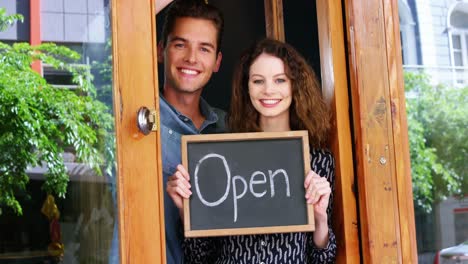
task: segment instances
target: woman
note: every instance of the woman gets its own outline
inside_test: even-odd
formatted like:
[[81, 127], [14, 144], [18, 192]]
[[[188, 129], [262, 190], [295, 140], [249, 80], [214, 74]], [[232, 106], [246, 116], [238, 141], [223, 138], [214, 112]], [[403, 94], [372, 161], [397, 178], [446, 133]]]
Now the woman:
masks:
[[[331, 200], [334, 177], [334, 160], [330, 153], [319, 148], [325, 146], [329, 123], [329, 114], [320, 93], [320, 87], [313, 71], [304, 59], [290, 45], [270, 39], [265, 39], [257, 42], [243, 53], [234, 74], [230, 114], [228, 124], [231, 132], [274, 132], [294, 130], [308, 130], [311, 147], [311, 170], [306, 177], [304, 184], [307, 202], [314, 205], [315, 231], [311, 233], [286, 233], [262, 235], [233, 236], [216, 238], [187, 239], [185, 247], [185, 263], [333, 263], [336, 255], [336, 241], [330, 225], [332, 206]], [[172, 180], [168, 182], [167, 190], [172, 198], [190, 197], [189, 174], [180, 165]]]

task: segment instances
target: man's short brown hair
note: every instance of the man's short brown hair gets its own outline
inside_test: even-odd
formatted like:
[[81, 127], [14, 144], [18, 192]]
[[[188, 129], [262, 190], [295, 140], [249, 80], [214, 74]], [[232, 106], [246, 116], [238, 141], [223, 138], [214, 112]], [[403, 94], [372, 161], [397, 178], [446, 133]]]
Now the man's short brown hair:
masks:
[[172, 32], [177, 18], [189, 17], [199, 19], [205, 19], [213, 22], [217, 30], [217, 52], [219, 52], [221, 44], [222, 36], [224, 28], [224, 19], [222, 14], [220, 10], [212, 5], [207, 3], [203, 0], [175, 0], [169, 7], [164, 22], [162, 32], [162, 36], [163, 46], [166, 47], [168, 39], [168, 35]]

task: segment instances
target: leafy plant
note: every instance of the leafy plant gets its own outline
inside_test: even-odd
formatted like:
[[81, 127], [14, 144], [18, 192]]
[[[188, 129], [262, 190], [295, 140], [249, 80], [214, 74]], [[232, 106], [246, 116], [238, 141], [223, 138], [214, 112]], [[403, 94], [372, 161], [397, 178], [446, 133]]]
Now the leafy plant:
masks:
[[416, 205], [430, 213], [433, 203], [444, 199], [448, 196], [464, 195], [468, 194], [468, 181], [465, 176], [467, 168], [466, 160], [468, 147], [468, 134], [466, 130], [468, 126], [468, 87], [460, 88], [447, 87], [442, 85], [434, 86], [430, 84], [429, 76], [423, 74], [405, 72], [405, 91], [412, 96], [407, 97], [407, 110], [410, 146], [411, 166], [413, 181], [413, 192]]
[[[88, 66], [77, 66], [70, 63], [79, 59], [79, 54], [67, 48], [51, 44], [32, 46], [26, 43], [18, 43], [11, 45], [0, 42], [0, 121], [0, 190], [0, 215], [3, 207], [11, 208], [18, 214], [22, 214], [22, 208], [16, 197], [18, 193], [25, 191], [29, 178], [26, 172], [28, 168], [36, 166], [45, 166], [47, 170], [43, 187], [46, 192], [61, 197], [65, 197], [67, 184], [69, 180], [63, 157], [65, 151], [74, 153], [78, 161], [85, 163], [99, 174], [104, 170], [109, 171], [113, 165], [114, 141], [111, 131], [113, 127], [113, 120], [108, 107], [96, 99], [96, 90], [92, 83], [93, 77]], [[78, 85], [75, 90], [53, 87], [39, 74], [31, 69], [31, 62], [39, 60], [56, 68], [66, 70], [72, 73], [74, 83]], [[6, 16], [4, 9], [0, 9], [0, 28], [19, 18], [18, 16]]]
[[5, 30], [18, 21], [24, 22], [23, 21], [23, 16], [19, 14], [15, 14], [9, 15], [6, 14], [6, 10], [4, 8], [0, 8], [0, 32]]

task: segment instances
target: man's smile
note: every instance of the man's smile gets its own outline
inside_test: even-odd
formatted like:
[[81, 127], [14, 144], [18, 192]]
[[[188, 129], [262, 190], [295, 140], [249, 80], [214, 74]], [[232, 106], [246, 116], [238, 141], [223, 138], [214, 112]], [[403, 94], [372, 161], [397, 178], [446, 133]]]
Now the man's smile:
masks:
[[194, 76], [200, 73], [201, 72], [196, 70], [184, 68], [178, 68], [179, 71], [184, 74]]

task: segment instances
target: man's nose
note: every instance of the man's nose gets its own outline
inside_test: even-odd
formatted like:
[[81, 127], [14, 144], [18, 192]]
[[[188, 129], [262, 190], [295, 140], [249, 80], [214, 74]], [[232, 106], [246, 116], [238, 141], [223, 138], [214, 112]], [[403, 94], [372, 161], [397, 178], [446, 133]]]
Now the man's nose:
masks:
[[193, 64], [197, 62], [197, 54], [196, 49], [191, 47], [192, 48], [187, 49], [186, 55], [185, 58], [186, 62]]

